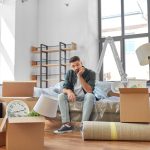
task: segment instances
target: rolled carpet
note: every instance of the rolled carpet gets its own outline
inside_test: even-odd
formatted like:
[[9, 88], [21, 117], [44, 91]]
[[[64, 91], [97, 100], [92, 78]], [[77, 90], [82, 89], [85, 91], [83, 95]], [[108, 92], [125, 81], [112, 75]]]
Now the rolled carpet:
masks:
[[85, 140], [121, 140], [144, 141], [150, 141], [150, 124], [134, 123], [129, 123], [111, 122], [107, 122], [89, 121], [84, 121], [83, 124], [82, 138]]

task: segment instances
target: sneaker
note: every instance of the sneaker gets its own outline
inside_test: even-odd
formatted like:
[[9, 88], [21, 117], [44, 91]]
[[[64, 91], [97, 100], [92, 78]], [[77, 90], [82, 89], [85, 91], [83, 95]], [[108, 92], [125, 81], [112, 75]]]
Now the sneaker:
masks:
[[73, 128], [73, 127], [67, 124], [63, 124], [59, 129], [54, 131], [54, 133], [58, 134], [61, 133], [65, 133], [72, 132]]

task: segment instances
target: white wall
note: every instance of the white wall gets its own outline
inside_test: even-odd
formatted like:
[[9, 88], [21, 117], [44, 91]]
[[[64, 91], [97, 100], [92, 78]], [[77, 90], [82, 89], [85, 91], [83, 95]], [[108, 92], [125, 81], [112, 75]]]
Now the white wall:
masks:
[[97, 0], [71, 0], [69, 5], [68, 7], [64, 4], [65, 0], [39, 0], [39, 31], [38, 38], [39, 44], [42, 43], [50, 45], [54, 45], [61, 41], [64, 42], [69, 43], [73, 41], [77, 43], [78, 47], [78, 50], [74, 53], [70, 55], [79, 55], [83, 61], [84, 65], [89, 68], [95, 69], [97, 63], [98, 57], [97, 52], [98, 54], [98, 37], [97, 16]]
[[3, 67], [0, 67], [1, 77], [2, 79], [2, 74], [5, 80], [29, 80], [31, 73], [31, 53], [30, 49], [32, 45], [36, 45], [42, 43], [50, 45], [54, 45], [61, 41], [68, 43], [72, 42], [72, 41], [76, 42], [78, 46], [78, 50], [69, 55], [79, 55], [83, 61], [84, 65], [89, 68], [95, 70], [97, 62], [98, 56], [98, 50], [97, 11], [97, 0], [71, 0], [68, 7], [64, 4], [65, 0], [28, 0], [22, 4], [21, 0], [5, 0], [3, 5], [0, 9], [1, 19], [0, 30], [5, 34], [1, 34], [0, 40], [0, 49], [2, 54], [0, 57], [0, 63], [3, 63]]
[[96, 67], [98, 62], [99, 56], [99, 48], [98, 31], [98, 4], [97, 0], [88, 0], [88, 23], [87, 21], [88, 27], [88, 38], [86, 46], [86, 48], [88, 51], [87, 58], [91, 58], [89, 59], [87, 59], [88, 64], [92, 70], [96, 71]]
[[16, 0], [16, 25], [15, 29], [16, 34], [15, 39], [16, 40], [15, 45], [16, 45], [15, 48], [15, 80], [30, 80], [31, 78], [31, 46], [33, 45], [37, 45], [37, 41], [38, 23], [37, 24], [38, 16], [38, 0], [29, 0], [23, 3], [22, 4], [21, 0]]
[[15, 10], [16, 6], [15, 4], [15, 0], [5, 0], [3, 4], [0, 4], [0, 82], [1, 84], [2, 80], [14, 80], [14, 76], [15, 58]]

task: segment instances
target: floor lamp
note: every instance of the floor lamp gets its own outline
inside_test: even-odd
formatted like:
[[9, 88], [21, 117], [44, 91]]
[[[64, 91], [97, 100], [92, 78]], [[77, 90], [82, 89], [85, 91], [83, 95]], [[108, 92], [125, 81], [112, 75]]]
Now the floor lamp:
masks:
[[145, 43], [147, 44], [144, 44], [137, 48], [136, 52], [140, 65], [144, 66], [145, 65], [149, 64], [149, 82], [148, 80], [147, 84], [150, 84], [150, 43]]

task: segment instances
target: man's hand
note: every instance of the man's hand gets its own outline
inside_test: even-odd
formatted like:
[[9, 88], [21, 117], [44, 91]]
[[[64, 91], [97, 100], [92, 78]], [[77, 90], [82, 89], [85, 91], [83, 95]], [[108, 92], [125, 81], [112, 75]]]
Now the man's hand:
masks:
[[76, 97], [73, 91], [69, 89], [63, 89], [63, 93], [66, 93], [68, 97], [68, 101], [74, 102], [75, 100], [76, 102]]
[[85, 68], [83, 67], [81, 67], [78, 72], [77, 75], [78, 77], [82, 76], [82, 75], [85, 70]]
[[71, 91], [70, 90], [67, 94], [68, 96], [68, 100], [72, 102], [76, 101], [76, 97], [74, 93]]
[[85, 80], [82, 76], [83, 72], [84, 74], [85, 68], [83, 67], [81, 67], [77, 73], [77, 77], [79, 78], [82, 88], [88, 93], [92, 93], [93, 92], [92, 88]]

